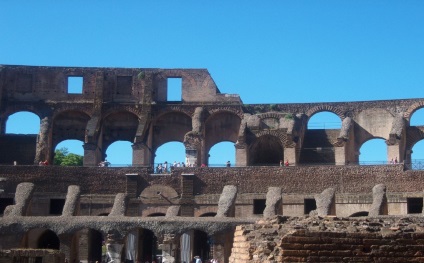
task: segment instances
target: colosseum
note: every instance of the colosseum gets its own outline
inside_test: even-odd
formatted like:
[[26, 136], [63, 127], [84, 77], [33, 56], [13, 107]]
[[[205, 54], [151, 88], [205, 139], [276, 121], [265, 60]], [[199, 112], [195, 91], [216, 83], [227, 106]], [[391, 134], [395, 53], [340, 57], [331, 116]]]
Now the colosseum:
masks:
[[[424, 99], [408, 99], [354, 102], [271, 104], [243, 104], [239, 95], [221, 93], [207, 69], [94, 68], [1, 65], [0, 73], [0, 262], [38, 263], [75, 262], [192, 262], [197, 255], [205, 262], [211, 258], [221, 262], [424, 262], [423, 171], [413, 166], [411, 160], [413, 146], [424, 138], [424, 126], [410, 126], [410, 119], [416, 111], [424, 107]], [[172, 141], [184, 143], [187, 167], [176, 167], [167, 173], [158, 173], [154, 168], [156, 150], [162, 145]], [[56, 145], [70, 139], [83, 141], [83, 166], [37, 165], [44, 160], [52, 164]], [[40, 118], [39, 134], [27, 135], [5, 133], [8, 116], [23, 111], [34, 113]], [[125, 167], [97, 167], [106, 155], [106, 149], [116, 141], [132, 142], [132, 165]], [[387, 163], [379, 165], [361, 165], [359, 159], [361, 145], [373, 138], [385, 139], [387, 147]], [[230, 167], [208, 167], [210, 149], [219, 142], [232, 142], [235, 150], [235, 164]], [[308, 129], [308, 120], [319, 112], [332, 112], [340, 118], [341, 126], [336, 129]], [[171, 77], [181, 79], [181, 101], [168, 101], [168, 81]], [[80, 92], [69, 92], [68, 82], [72, 77], [83, 80]], [[388, 162], [395, 158], [397, 163]]]

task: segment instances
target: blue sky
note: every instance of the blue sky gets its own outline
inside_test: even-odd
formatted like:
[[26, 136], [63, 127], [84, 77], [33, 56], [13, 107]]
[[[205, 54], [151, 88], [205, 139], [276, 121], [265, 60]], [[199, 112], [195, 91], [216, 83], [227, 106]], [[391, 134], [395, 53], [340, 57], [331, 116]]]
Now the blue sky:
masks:
[[[222, 92], [240, 94], [244, 103], [281, 103], [306, 102], [357, 101], [424, 97], [424, 1], [160, 1], [19, 1], [5, 0], [0, 2], [0, 64], [58, 66], [183, 68], [207, 68]], [[169, 161], [179, 158], [163, 156]]]

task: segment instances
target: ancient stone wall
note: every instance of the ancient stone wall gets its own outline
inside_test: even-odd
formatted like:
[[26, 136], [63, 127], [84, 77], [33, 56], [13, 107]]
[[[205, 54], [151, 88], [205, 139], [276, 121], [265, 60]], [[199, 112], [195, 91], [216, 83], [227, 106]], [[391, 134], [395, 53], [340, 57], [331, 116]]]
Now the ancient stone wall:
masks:
[[259, 262], [263, 263], [280, 262], [422, 262], [424, 258], [423, 250], [424, 235], [422, 218], [389, 218], [389, 217], [361, 219], [347, 219], [332, 217], [321, 218], [317, 217], [305, 218], [284, 218], [279, 217], [266, 221], [262, 220], [253, 225], [243, 225], [236, 228], [230, 263], [238, 263]]

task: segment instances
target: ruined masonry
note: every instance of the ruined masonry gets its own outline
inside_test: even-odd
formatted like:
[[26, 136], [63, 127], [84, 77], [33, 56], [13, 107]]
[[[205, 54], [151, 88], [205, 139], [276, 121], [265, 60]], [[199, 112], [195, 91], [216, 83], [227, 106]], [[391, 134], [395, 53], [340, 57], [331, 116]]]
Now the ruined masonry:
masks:
[[[424, 172], [413, 165], [411, 158], [414, 145], [424, 138], [424, 126], [410, 126], [411, 116], [424, 106], [424, 99], [390, 100], [355, 102], [272, 104], [244, 104], [239, 95], [221, 93], [206, 69], [99, 68], [51, 67], [0, 65], [0, 262], [84, 262], [192, 262], [195, 255], [205, 260], [214, 258], [221, 262], [424, 262], [424, 222], [422, 218], [423, 204]], [[83, 167], [39, 166], [42, 161], [53, 162], [55, 148], [61, 142], [69, 139], [82, 141], [84, 150]], [[181, 158], [187, 165], [160, 173], [156, 171], [155, 153], [160, 146], [175, 141], [184, 144], [185, 152]], [[40, 118], [39, 134], [6, 134], [7, 119], [16, 112], [31, 112]], [[132, 143], [132, 165], [124, 167], [97, 167], [105, 159], [108, 146], [117, 141], [127, 141]], [[379, 165], [360, 165], [361, 145], [374, 138], [385, 139], [387, 149], [386, 162]], [[209, 161], [209, 153], [212, 147], [221, 141], [234, 143], [235, 163], [230, 167], [215, 167]], [[334, 128], [310, 129], [307, 124], [313, 115], [328, 111], [340, 119], [340, 125]], [[170, 79], [181, 81], [180, 98], [171, 100], [168, 96]], [[287, 162], [290, 166], [279, 166]], [[75, 90], [74, 83], [80, 83]]]

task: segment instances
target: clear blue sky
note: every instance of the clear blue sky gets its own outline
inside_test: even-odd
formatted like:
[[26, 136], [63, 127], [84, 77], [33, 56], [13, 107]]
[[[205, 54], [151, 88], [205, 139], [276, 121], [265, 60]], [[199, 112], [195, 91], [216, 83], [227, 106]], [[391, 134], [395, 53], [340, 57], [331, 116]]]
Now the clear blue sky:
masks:
[[[244, 103], [281, 103], [376, 100], [424, 97], [424, 1], [181, 1], [35, 1], [5, 0], [0, 2], [0, 64], [61, 66], [184, 68], [207, 68], [222, 92], [240, 94]], [[162, 158], [173, 161], [171, 156]]]

